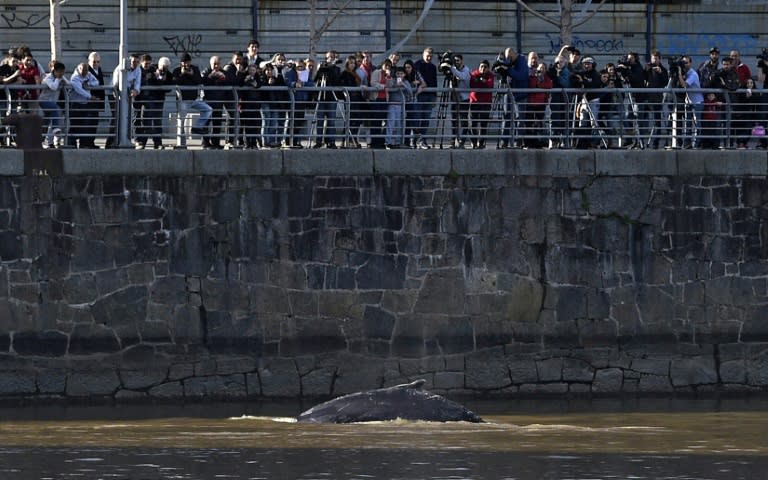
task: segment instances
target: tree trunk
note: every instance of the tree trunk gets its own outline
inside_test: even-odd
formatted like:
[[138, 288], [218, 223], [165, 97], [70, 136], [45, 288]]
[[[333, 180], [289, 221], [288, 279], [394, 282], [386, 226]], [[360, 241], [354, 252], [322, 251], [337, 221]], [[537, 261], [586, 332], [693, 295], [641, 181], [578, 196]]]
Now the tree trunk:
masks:
[[572, 0], [562, 0], [560, 23], [560, 29], [561, 45], [572, 45], [573, 35], [573, 21]]
[[60, 4], [63, 3], [59, 0], [50, 0], [50, 13], [49, 17], [50, 35], [51, 59], [60, 61], [61, 57], [61, 36], [60, 27], [61, 23], [60, 18]]

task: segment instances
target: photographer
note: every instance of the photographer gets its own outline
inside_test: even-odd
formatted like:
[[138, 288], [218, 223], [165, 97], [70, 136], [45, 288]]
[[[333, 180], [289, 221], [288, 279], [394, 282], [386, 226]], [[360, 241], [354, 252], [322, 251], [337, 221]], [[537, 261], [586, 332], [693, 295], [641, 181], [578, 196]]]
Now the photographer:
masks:
[[507, 148], [511, 145], [515, 147], [515, 136], [517, 132], [517, 124], [518, 118], [522, 120], [527, 93], [529, 77], [529, 71], [526, 59], [523, 55], [518, 54], [516, 50], [510, 47], [500, 54], [492, 66], [492, 70], [506, 86], [513, 90], [506, 95], [504, 118], [504, 123], [502, 131], [502, 140], [499, 148]]
[[[600, 107], [600, 90], [603, 86], [601, 75], [595, 68], [595, 60], [591, 57], [587, 57], [582, 60], [583, 72], [572, 75], [571, 80], [575, 88], [580, 88], [584, 90], [579, 103], [579, 130], [577, 133], [577, 148], [587, 148], [595, 146], [599, 132], [599, 126], [598, 122]], [[590, 137], [590, 128], [592, 132]]]
[[646, 95], [646, 100], [644, 104], [644, 114], [647, 120], [647, 126], [648, 130], [647, 134], [644, 133], [643, 138], [647, 138], [649, 143], [647, 147], [657, 149], [660, 145], [660, 139], [665, 137], [667, 132], [667, 120], [669, 111], [668, 107], [664, 102], [664, 96], [661, 90], [667, 87], [669, 80], [669, 74], [666, 68], [662, 63], [661, 58], [661, 53], [658, 51], [652, 51], [650, 62], [646, 67], [645, 71], [646, 77], [646, 84], [648, 88], [659, 89], [659, 92], [653, 92]]
[[[324, 145], [326, 148], [333, 149], [337, 148], [335, 143], [336, 131], [335, 123], [337, 106], [337, 98], [335, 93], [332, 89], [339, 86], [339, 79], [341, 71], [338, 65], [338, 54], [335, 50], [331, 50], [326, 53], [326, 60], [319, 65], [313, 81], [320, 89], [317, 96], [317, 105], [315, 122], [317, 126], [316, 139], [313, 148], [319, 148]], [[322, 128], [324, 123], [326, 128]]]
[[466, 136], [469, 132], [469, 93], [471, 73], [469, 69], [463, 62], [463, 56], [459, 54], [453, 54], [453, 63], [450, 67], [450, 72], [452, 76], [451, 84], [454, 89], [455, 105], [456, 109], [453, 116], [453, 123], [455, 142], [455, 148], [465, 148]]
[[483, 60], [477, 69], [471, 73], [470, 82], [471, 91], [469, 100], [470, 104], [470, 128], [472, 137], [471, 141], [474, 149], [484, 149], [486, 146], [486, 136], [493, 96], [494, 77], [490, 70], [490, 65], [487, 60]]
[[698, 73], [692, 67], [692, 61], [690, 55], [684, 55], [681, 59], [674, 72], [677, 87], [686, 89], [686, 106], [692, 114], [688, 116], [687, 122], [683, 123], [685, 125], [683, 135], [684, 140], [683, 144], [683, 148], [698, 148], [699, 141], [702, 115], [704, 107], [704, 98], [700, 88]]

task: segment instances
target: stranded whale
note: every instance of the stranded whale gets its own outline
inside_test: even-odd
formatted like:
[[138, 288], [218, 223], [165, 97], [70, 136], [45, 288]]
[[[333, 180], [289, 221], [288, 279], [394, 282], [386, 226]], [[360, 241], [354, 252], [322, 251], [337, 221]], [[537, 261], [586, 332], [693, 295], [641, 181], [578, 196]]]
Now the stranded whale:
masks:
[[478, 423], [483, 421], [479, 416], [457, 403], [422, 389], [426, 380], [420, 379], [408, 384], [404, 384], [386, 388], [350, 394], [319, 404], [300, 414], [297, 420], [304, 423], [346, 423], [393, 420], [398, 419], [444, 422], [453, 421], [462, 421]]

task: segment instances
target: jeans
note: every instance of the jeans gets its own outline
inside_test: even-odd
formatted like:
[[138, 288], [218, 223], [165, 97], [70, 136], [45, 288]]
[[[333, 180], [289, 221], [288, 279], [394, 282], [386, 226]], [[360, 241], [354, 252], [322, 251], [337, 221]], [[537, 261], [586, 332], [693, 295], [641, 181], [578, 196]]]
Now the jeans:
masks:
[[46, 101], [40, 101], [39, 104], [44, 113], [48, 125], [46, 137], [46, 143], [50, 144], [53, 140], [54, 132], [55, 129], [60, 129], [62, 113], [56, 102]]
[[208, 104], [201, 100], [195, 99], [197, 100], [183, 100], [179, 102], [179, 108], [177, 120], [177, 146], [184, 146], [186, 143], [186, 136], [184, 133], [184, 122], [187, 112], [192, 111], [199, 112], [199, 117], [194, 121], [193, 128], [197, 129], [204, 128], [207, 124], [211, 117], [213, 109]]

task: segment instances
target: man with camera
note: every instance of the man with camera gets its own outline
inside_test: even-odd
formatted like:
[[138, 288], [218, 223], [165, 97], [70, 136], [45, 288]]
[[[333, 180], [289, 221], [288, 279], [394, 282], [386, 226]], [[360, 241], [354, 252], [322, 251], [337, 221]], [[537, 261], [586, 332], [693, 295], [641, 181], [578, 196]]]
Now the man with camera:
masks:
[[660, 145], [660, 139], [665, 137], [668, 125], [667, 119], [669, 111], [668, 107], [664, 101], [664, 96], [661, 90], [667, 87], [669, 80], [669, 75], [668, 71], [661, 61], [661, 53], [657, 50], [651, 53], [650, 63], [646, 67], [645, 71], [646, 77], [646, 86], [649, 88], [658, 89], [657, 92], [647, 94], [644, 108], [647, 121], [648, 134], [643, 137], [648, 139], [648, 143], [647, 147], [657, 149]]
[[600, 89], [603, 88], [603, 82], [600, 74], [595, 67], [596, 63], [592, 57], [587, 57], [582, 60], [583, 72], [572, 74], [572, 83], [575, 88], [581, 88], [585, 90], [581, 95], [578, 109], [579, 117], [579, 128], [577, 134], [577, 148], [588, 148], [595, 145], [597, 141], [594, 137], [599, 135]]
[[465, 148], [466, 136], [470, 134], [469, 119], [469, 93], [471, 73], [468, 67], [464, 64], [462, 55], [458, 54], [453, 54], [449, 62], [445, 55], [441, 61], [441, 69], [446, 75], [450, 75], [450, 85], [454, 89], [453, 94], [455, 101], [455, 109], [452, 114], [454, 135], [455, 139], [454, 148]]
[[[339, 66], [340, 61], [338, 51], [331, 50], [326, 53], [325, 61], [321, 62], [315, 75], [314, 82], [320, 89], [317, 95], [317, 104], [315, 121], [317, 130], [315, 143], [312, 148], [319, 148], [324, 145], [326, 148], [333, 149], [337, 148], [335, 143], [336, 137], [336, 129], [335, 125], [337, 105], [337, 99], [336, 94], [332, 89], [340, 85], [340, 80], [341, 70]], [[325, 128], [322, 127], [325, 122]]]
[[683, 141], [683, 148], [698, 148], [701, 131], [701, 121], [704, 108], [704, 98], [702, 94], [698, 74], [692, 66], [692, 60], [690, 55], [684, 55], [680, 60], [674, 71], [675, 81], [675, 87], [686, 89], [685, 99], [686, 107], [692, 115], [688, 115], [684, 124]]
[[501, 82], [507, 85], [512, 91], [506, 95], [504, 118], [504, 123], [502, 131], [502, 139], [499, 148], [508, 148], [515, 145], [515, 137], [519, 126], [516, 122], [523, 119], [524, 106], [527, 98], [527, 91], [529, 79], [529, 70], [526, 59], [513, 48], [509, 47], [503, 53], [498, 56], [492, 67], [492, 71], [499, 76]]

